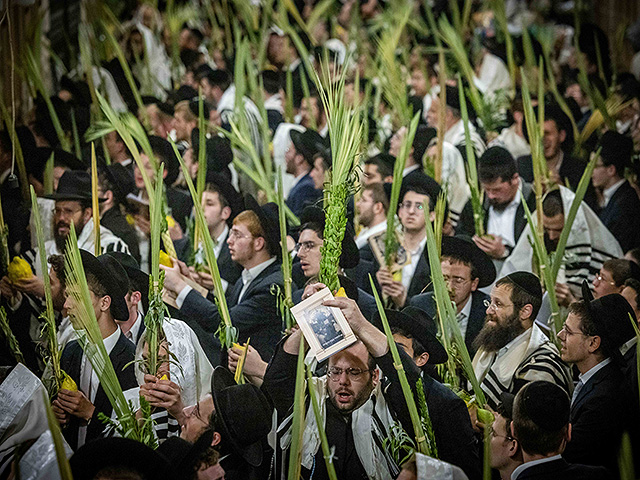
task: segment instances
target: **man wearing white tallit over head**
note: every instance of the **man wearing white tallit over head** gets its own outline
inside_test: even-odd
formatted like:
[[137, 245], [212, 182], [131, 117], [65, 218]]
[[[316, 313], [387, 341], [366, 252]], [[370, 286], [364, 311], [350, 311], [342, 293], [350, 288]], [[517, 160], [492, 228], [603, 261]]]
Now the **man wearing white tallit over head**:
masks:
[[163, 334], [159, 334], [159, 344], [158, 359], [162, 361], [155, 376], [143, 373], [146, 368], [142, 361], [148, 358], [148, 326], [138, 343], [135, 356], [136, 364], [135, 374], [140, 387], [128, 390], [125, 394], [126, 398], [132, 400], [137, 409], [140, 395], [144, 396], [155, 410], [151, 417], [155, 420], [154, 430], [160, 442], [171, 436], [178, 436], [189, 414], [185, 408], [197, 404], [205, 395], [210, 393], [213, 368], [202, 348], [196, 335], [188, 325], [180, 320], [165, 318], [162, 324]]
[[[583, 280], [587, 280], [590, 286], [606, 260], [622, 257], [623, 253], [619, 243], [590, 208], [583, 201], [578, 210], [567, 241], [563, 264], [559, 271], [556, 283], [556, 293], [559, 305], [566, 307], [581, 297], [581, 285]], [[544, 241], [548, 253], [555, 251], [575, 194], [565, 187], [560, 186], [544, 195], [543, 204]], [[515, 271], [533, 271], [533, 252], [530, 226], [527, 225], [511, 254], [505, 262], [499, 276], [505, 276]], [[550, 314], [549, 303], [546, 292], [537, 321], [546, 324]]]

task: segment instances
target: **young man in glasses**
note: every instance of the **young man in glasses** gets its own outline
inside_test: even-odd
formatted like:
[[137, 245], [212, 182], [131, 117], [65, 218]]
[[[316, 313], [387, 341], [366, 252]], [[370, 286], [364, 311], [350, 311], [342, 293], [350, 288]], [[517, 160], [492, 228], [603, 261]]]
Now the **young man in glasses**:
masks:
[[485, 324], [475, 340], [474, 345], [477, 350], [472, 362], [476, 376], [481, 383], [481, 387], [487, 396], [487, 402], [494, 410], [497, 406], [502, 392], [515, 393], [526, 383], [537, 380], [545, 380], [557, 384], [569, 393], [572, 385], [568, 367], [562, 361], [556, 347], [534, 321], [542, 303], [542, 291], [539, 278], [529, 272], [514, 272], [498, 280], [492, 289], [490, 299], [487, 303]]
[[376, 273], [376, 278], [384, 295], [388, 296], [398, 308], [403, 307], [410, 298], [420, 293], [430, 281], [430, 269], [427, 259], [423, 254], [426, 244], [425, 216], [424, 207], [425, 200], [429, 206], [431, 222], [434, 217], [433, 208], [440, 192], [438, 184], [424, 175], [424, 178], [419, 177], [414, 181], [404, 181], [401, 192], [398, 207], [398, 216], [402, 229], [402, 244], [410, 256], [410, 261], [400, 270], [402, 279], [398, 280], [383, 264]]

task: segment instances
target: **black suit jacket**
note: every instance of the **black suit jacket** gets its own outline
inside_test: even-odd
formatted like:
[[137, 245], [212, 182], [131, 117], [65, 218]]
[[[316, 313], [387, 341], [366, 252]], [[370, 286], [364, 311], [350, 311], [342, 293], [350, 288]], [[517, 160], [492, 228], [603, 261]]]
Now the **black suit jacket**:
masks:
[[481, 465], [479, 451], [479, 446], [473, 431], [467, 407], [463, 400], [450, 389], [427, 375], [423, 374], [422, 378], [425, 396], [433, 428], [438, 454], [440, 459], [462, 468], [470, 479], [478, 479], [482, 477]]
[[100, 219], [100, 224], [111, 231], [115, 235], [124, 241], [129, 248], [130, 253], [140, 265], [141, 260], [139, 250], [139, 243], [137, 234], [134, 227], [128, 223], [125, 217], [120, 210], [119, 204], [103, 213]]
[[[125, 366], [135, 358], [135, 346], [121, 333], [109, 356], [122, 389], [124, 391], [138, 386], [135, 376], [133, 365]], [[92, 418], [87, 428], [86, 442], [99, 437], [105, 427], [104, 423], [97, 418], [100, 411], [110, 418], [113, 409], [101, 384], [99, 385], [94, 402], [95, 410]], [[80, 380], [83, 351], [79, 343], [75, 339], [66, 345], [61, 357], [61, 367], [80, 387]], [[71, 448], [75, 450], [77, 447], [78, 433], [81, 423], [78, 417], [71, 416], [69, 424], [63, 431], [65, 437]]]
[[529, 467], [524, 470], [518, 475], [517, 480], [608, 480], [613, 478], [609, 472], [604, 468], [577, 464], [571, 464], [563, 459], [558, 459]]
[[[560, 167], [559, 174], [563, 185], [569, 184], [571, 190], [575, 191], [584, 172], [586, 165], [586, 163], [574, 157], [565, 154]], [[525, 182], [532, 183], [534, 179], [532, 157], [530, 155], [517, 158], [518, 172]]]
[[192, 212], [193, 204], [191, 196], [184, 191], [173, 187], [166, 187], [166, 194], [168, 207], [171, 209], [171, 214], [175, 221], [179, 223], [184, 233], [187, 231], [187, 224], [186, 219], [190, 217]]
[[[488, 295], [480, 291], [476, 291], [472, 293], [471, 303], [471, 307], [465, 335], [465, 343], [471, 359], [475, 354], [475, 350], [473, 347], [473, 342], [482, 328], [484, 324], [486, 313], [486, 308], [483, 301], [490, 299]], [[409, 305], [420, 308], [429, 314], [433, 318], [437, 316], [435, 301], [433, 297], [433, 292], [427, 292], [410, 298]]]
[[[283, 288], [284, 284], [280, 262], [275, 261], [251, 281], [240, 302], [237, 301], [244, 284], [241, 279], [227, 289], [227, 301], [232, 323], [238, 330], [238, 336], [239, 342], [246, 342], [250, 336], [250, 344], [259, 352], [264, 361], [268, 361], [274, 353], [276, 346], [282, 335], [282, 319], [277, 305], [276, 298], [271, 292], [271, 286], [275, 284]], [[186, 297], [180, 311], [184, 320], [196, 333], [205, 352], [214, 366], [221, 364], [220, 343], [215, 333], [221, 321], [216, 305], [203, 297], [195, 291], [191, 291]]]
[[[456, 230], [456, 235], [462, 235], [472, 236], [476, 234], [472, 206], [470, 199], [462, 210]], [[516, 244], [527, 223], [525, 212], [521, 202], [516, 211], [513, 231]], [[523, 183], [522, 188], [522, 193], [532, 214], [536, 210], [535, 197], [531, 183]], [[487, 228], [490, 204], [485, 195], [483, 207], [485, 213], [484, 220], [484, 227]]]
[[[8, 238], [7, 238], [9, 253], [11, 257], [18, 255], [22, 252], [31, 248], [28, 228], [29, 222], [29, 209], [23, 199], [19, 185], [11, 186], [7, 177], [0, 187], [0, 194], [2, 201], [2, 210], [5, 223], [8, 229]], [[2, 275], [6, 274], [2, 265]]]
[[626, 179], [623, 184], [616, 190], [610, 199], [606, 207], [598, 211], [598, 215], [603, 223], [616, 238], [620, 244], [624, 252], [636, 247], [640, 246], [640, 200], [636, 192]]
[[617, 455], [623, 430], [627, 425], [629, 418], [629, 394], [625, 387], [623, 374], [613, 362], [600, 369], [582, 388], [571, 407], [570, 421], [572, 425], [572, 436], [562, 456], [569, 462], [590, 465], [604, 466], [613, 471], [617, 471]]

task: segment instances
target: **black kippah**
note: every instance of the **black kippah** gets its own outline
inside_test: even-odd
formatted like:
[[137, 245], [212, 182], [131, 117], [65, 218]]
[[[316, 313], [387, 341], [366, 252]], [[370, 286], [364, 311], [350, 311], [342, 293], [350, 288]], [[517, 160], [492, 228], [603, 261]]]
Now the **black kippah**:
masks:
[[519, 288], [529, 294], [536, 297], [541, 298], [542, 296], [542, 290], [539, 278], [535, 275], [531, 273], [523, 271], [518, 271], [510, 274], [504, 278], [507, 278]]
[[544, 430], [552, 432], [560, 430], [569, 423], [570, 407], [570, 401], [568, 396], [562, 388], [555, 384], [545, 381], [534, 381], [524, 386], [519, 395], [521, 397], [518, 402], [522, 416], [526, 417], [539, 427]]

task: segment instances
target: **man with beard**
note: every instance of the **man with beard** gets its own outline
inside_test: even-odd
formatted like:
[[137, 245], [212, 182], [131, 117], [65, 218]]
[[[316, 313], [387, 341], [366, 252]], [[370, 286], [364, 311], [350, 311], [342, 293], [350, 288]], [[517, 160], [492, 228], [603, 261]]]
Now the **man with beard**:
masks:
[[[384, 334], [364, 317], [353, 300], [337, 297], [323, 302], [323, 306], [340, 308], [359, 341], [330, 357], [328, 361], [327, 374], [312, 379], [310, 386], [316, 393], [329, 445], [334, 449], [334, 465], [338, 478], [346, 479], [381, 478], [396, 478], [401, 469], [390, 456], [385, 454], [382, 442], [390, 434], [392, 425], [398, 420], [411, 438], [413, 433], [406, 403], [401, 390], [397, 372]], [[296, 367], [302, 335], [301, 330], [297, 330], [279, 344], [265, 375], [262, 388], [271, 398], [280, 418], [287, 416], [293, 404], [296, 378]], [[302, 448], [302, 474], [304, 478], [329, 479], [315, 423], [311, 422], [304, 426]], [[419, 368], [403, 350], [399, 349], [403, 366], [410, 384], [415, 384], [420, 374]], [[277, 430], [285, 433], [278, 443], [285, 449], [290, 448], [292, 420], [290, 415]], [[311, 294], [325, 287], [322, 283], [308, 285], [305, 294]], [[380, 369], [387, 378], [389, 386], [383, 390], [380, 380]], [[308, 405], [307, 418], [313, 418], [312, 406]]]
[[535, 211], [535, 196], [531, 185], [522, 181], [517, 171], [515, 161], [509, 152], [502, 147], [494, 146], [486, 150], [478, 161], [478, 175], [481, 187], [485, 193], [483, 208], [485, 213], [484, 220], [484, 226], [487, 235], [481, 236], [476, 235], [471, 199], [466, 205], [461, 213], [456, 233], [472, 236], [475, 244], [495, 261], [497, 268], [501, 261], [508, 257], [521, 235], [527, 223], [524, 208], [521, 201], [521, 192], [531, 212]]
[[569, 369], [562, 361], [556, 347], [534, 322], [542, 301], [542, 291], [539, 278], [529, 272], [515, 272], [498, 280], [491, 291], [490, 300], [485, 303], [487, 307], [485, 324], [474, 342], [477, 352], [473, 359], [474, 371], [487, 397], [488, 404], [494, 409], [499, 405], [501, 392], [517, 393], [526, 383], [537, 380], [544, 380], [557, 384], [570, 394], [572, 385]]

